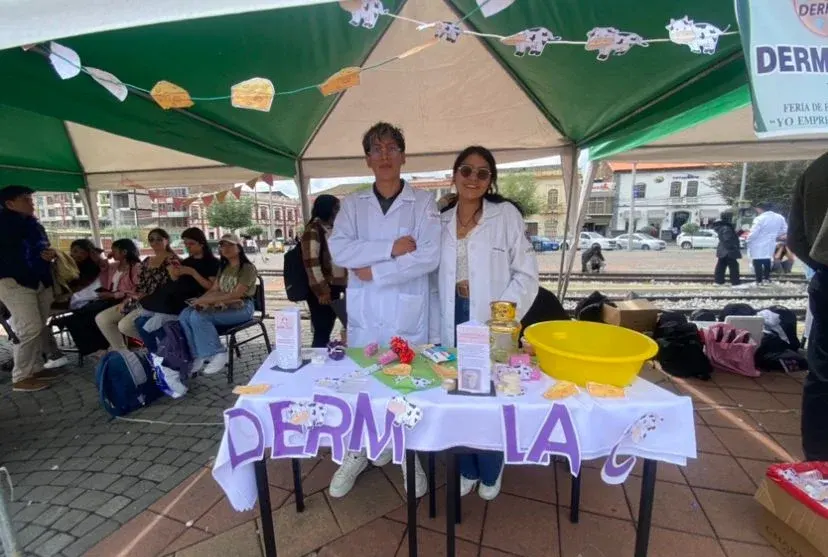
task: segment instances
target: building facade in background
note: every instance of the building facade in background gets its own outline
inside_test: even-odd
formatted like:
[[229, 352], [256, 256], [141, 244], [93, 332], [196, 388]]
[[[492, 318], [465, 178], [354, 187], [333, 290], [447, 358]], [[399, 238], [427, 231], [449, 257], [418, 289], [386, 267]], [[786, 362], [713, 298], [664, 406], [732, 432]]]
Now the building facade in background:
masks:
[[[639, 230], [646, 227], [654, 227], [662, 239], [674, 239], [675, 230], [680, 230], [683, 224], [690, 222], [706, 227], [716, 220], [722, 212], [730, 208], [729, 204], [709, 183], [717, 167], [702, 163], [686, 163], [682, 164], [638, 164], [635, 183], [634, 229]], [[611, 163], [616, 192], [612, 226], [613, 231], [619, 233], [627, 231], [631, 219], [632, 165], [628, 163]]]

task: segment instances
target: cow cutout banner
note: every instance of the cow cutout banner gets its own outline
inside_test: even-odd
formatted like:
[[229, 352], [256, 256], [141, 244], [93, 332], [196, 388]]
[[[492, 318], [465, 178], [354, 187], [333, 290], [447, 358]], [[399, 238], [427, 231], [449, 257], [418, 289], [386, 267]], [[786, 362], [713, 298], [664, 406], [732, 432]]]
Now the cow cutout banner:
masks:
[[[360, 392], [354, 405], [336, 396], [317, 394], [309, 401], [279, 401], [268, 404], [274, 437], [270, 441], [272, 459], [316, 457], [324, 438], [329, 441], [333, 461], [340, 465], [347, 453], [365, 450], [370, 461], [378, 459], [383, 452], [391, 449], [393, 463], [400, 464], [404, 461], [406, 446], [406, 432], [415, 428], [423, 420], [423, 411], [400, 395], [389, 400], [380, 420], [375, 419], [371, 398], [367, 393]], [[582, 464], [581, 443], [568, 407], [564, 404], [554, 403], [540, 424], [520, 423], [516, 405], [501, 405], [501, 420], [504, 444], [504, 462], [511, 465], [534, 464], [549, 465], [553, 456], [561, 456], [567, 459], [572, 475], [579, 476]], [[264, 459], [267, 444], [264, 427], [258, 415], [244, 408], [233, 408], [224, 412], [230, 462], [233, 469]], [[604, 462], [601, 472], [602, 479], [609, 484], [621, 484], [627, 479], [638, 459], [629, 452], [659, 426], [663, 419], [649, 412], [640, 417], [626, 429]], [[535, 427], [529, 446], [520, 447], [520, 431], [527, 427]]]

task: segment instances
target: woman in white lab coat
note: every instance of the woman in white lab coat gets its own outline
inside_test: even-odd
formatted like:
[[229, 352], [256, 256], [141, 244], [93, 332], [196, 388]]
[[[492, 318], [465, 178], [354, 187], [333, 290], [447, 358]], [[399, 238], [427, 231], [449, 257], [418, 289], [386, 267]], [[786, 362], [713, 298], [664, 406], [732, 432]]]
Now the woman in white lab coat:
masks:
[[787, 233], [787, 224], [784, 217], [771, 210], [772, 206], [768, 203], [758, 203], [755, 208], [758, 215], [754, 220], [749, 234], [746, 239], [747, 250], [753, 264], [756, 277], [756, 283], [759, 285], [770, 280], [771, 265], [778, 239]]
[[[534, 251], [524, 232], [525, 226], [520, 207], [497, 194], [497, 170], [494, 158], [489, 150], [479, 146], [470, 146], [459, 154], [453, 166], [453, 181], [458, 194], [442, 210], [441, 218], [442, 230], [441, 256], [438, 274], [441, 324], [441, 341], [444, 346], [455, 346], [456, 324], [472, 320], [484, 323], [490, 318], [490, 303], [499, 300], [516, 302], [518, 321], [529, 310], [538, 293], [538, 266]], [[461, 455], [459, 462], [461, 475], [461, 495], [467, 495], [480, 482], [479, 495], [489, 501], [499, 494], [503, 467], [503, 455], [500, 451]]]

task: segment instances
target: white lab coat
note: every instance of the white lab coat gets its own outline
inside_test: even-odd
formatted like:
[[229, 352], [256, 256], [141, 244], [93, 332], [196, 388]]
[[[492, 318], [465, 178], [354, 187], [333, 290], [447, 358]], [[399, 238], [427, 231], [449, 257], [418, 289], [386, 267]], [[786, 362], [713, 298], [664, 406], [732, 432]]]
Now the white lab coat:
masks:
[[[469, 262], [470, 320], [485, 323], [491, 316], [490, 303], [494, 301], [511, 301], [517, 303], [517, 320], [522, 319], [535, 300], [539, 289], [538, 264], [534, 251], [524, 232], [525, 226], [523, 218], [511, 202], [493, 203], [484, 200], [480, 222], [467, 237]], [[442, 345], [451, 347], [455, 346], [455, 309], [457, 257], [456, 207], [441, 214], [442, 232], [442, 245], [439, 272], [439, 290]]]
[[[362, 282], [354, 273], [350, 272], [346, 295], [348, 342], [352, 347], [363, 347], [373, 342], [387, 346], [394, 335], [402, 336], [412, 344], [423, 344], [429, 341], [430, 273], [435, 271], [439, 262], [440, 236], [441, 231], [439, 214], [432, 194], [406, 184], [385, 216], [372, 189], [354, 193], [343, 199], [328, 244], [333, 261], [336, 265], [349, 269], [371, 267], [373, 280]], [[394, 241], [409, 234], [416, 240], [417, 250], [393, 259], [391, 253]]]
[[787, 223], [784, 217], [772, 211], [766, 211], [754, 219], [751, 229], [746, 239], [746, 244], [749, 257], [754, 260], [759, 259], [772, 259], [776, 248], [777, 240], [780, 236], [787, 234]]

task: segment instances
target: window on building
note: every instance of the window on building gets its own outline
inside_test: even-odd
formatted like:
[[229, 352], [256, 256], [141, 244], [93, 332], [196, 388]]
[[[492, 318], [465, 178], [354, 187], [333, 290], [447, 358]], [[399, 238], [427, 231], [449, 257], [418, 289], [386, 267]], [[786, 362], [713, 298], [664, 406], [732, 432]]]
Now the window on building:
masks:
[[76, 207], [75, 210], [75, 215], [78, 216], [83, 216], [84, 214], [83, 208], [81, 207]]
[[695, 180], [691, 181], [688, 181], [686, 191], [686, 197], [698, 197], [698, 189], [699, 183]]
[[642, 199], [646, 197], [646, 183], [636, 183], [634, 186], [634, 199]]
[[268, 212], [269, 212], [267, 207], [260, 207], [259, 210], [260, 216], [260, 220], [268, 220], [269, 218]]
[[606, 215], [611, 214], [610, 205], [611, 198], [592, 198], [588, 200], [587, 214], [592, 215]]
[[53, 204], [55, 203], [55, 199], [54, 196], [47, 196], [46, 199], [46, 203], [49, 204]]
[[277, 208], [276, 211], [276, 217], [275, 215], [276, 220], [283, 220], [283, 215], [282, 210], [281, 208]]
[[544, 223], [544, 234], [549, 237], [553, 237], [557, 236], [558, 232], [558, 219], [547, 219]]
[[197, 207], [191, 207], [190, 212], [190, 214], [191, 218], [196, 219], [200, 218], [199, 217], [199, 211]]
[[547, 204], [549, 210], [554, 210], [558, 204], [559, 200], [559, 192], [557, 188], [553, 188], [548, 191], [547, 198]]
[[57, 216], [57, 211], [54, 209], [49, 209], [47, 212], [48, 217], [49, 217], [53, 218]]
[[682, 184], [678, 181], [674, 181], [670, 183], [670, 198], [676, 198], [681, 197], [681, 188]]

